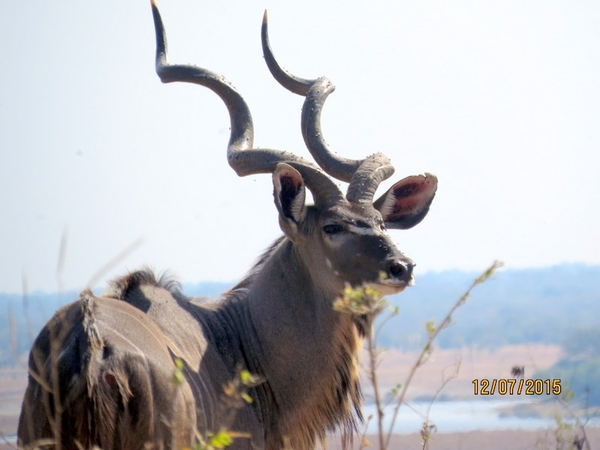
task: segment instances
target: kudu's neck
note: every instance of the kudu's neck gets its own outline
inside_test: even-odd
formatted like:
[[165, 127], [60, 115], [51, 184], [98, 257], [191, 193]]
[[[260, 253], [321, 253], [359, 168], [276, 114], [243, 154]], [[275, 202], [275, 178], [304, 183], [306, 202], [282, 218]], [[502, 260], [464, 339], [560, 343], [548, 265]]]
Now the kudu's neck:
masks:
[[306, 259], [289, 240], [285, 239], [274, 246], [269, 257], [264, 260], [247, 287], [246, 303], [252, 328], [256, 336], [260, 353], [259, 363], [261, 372], [266, 378], [275, 408], [280, 418], [277, 425], [283, 435], [290, 437], [292, 444], [301, 449], [310, 447], [312, 439], [323, 437], [325, 431], [341, 424], [349, 431], [354, 425], [353, 412], [359, 403], [357, 352], [361, 344], [355, 325], [350, 317], [334, 311], [333, 303], [337, 294], [332, 288], [332, 283], [326, 286], [322, 284], [323, 277], [310, 276], [314, 269], [308, 266]]

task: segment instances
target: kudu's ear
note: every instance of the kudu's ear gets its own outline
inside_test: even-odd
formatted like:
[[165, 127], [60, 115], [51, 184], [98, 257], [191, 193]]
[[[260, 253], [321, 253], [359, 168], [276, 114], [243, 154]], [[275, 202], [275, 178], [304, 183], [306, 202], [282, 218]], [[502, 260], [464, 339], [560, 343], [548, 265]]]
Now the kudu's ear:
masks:
[[374, 203], [374, 207], [382, 214], [386, 227], [396, 229], [408, 229], [418, 224], [427, 215], [431, 203], [435, 195], [437, 187], [437, 179], [434, 175], [425, 173], [426, 175], [410, 176], [396, 183], [383, 195]]
[[299, 172], [290, 165], [283, 163], [279, 163], [276, 168], [273, 174], [274, 194], [275, 203], [280, 215], [280, 225], [285, 234], [289, 236], [296, 234], [297, 229], [297, 224], [303, 220], [305, 215], [305, 185], [304, 180]]

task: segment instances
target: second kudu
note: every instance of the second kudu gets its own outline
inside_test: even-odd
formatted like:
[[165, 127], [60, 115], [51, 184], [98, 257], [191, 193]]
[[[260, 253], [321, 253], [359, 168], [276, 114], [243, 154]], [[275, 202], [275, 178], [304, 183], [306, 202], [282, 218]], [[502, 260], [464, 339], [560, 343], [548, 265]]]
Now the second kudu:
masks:
[[[280, 225], [284, 234], [262, 256], [242, 281], [214, 302], [191, 300], [179, 292], [178, 285], [143, 269], [115, 280], [101, 298], [85, 290], [79, 300], [59, 310], [36, 338], [29, 360], [29, 382], [23, 403], [18, 432], [19, 446], [69, 449], [98, 447], [105, 449], [186, 448], [226, 427], [238, 436], [230, 449], [313, 449], [330, 429], [351, 437], [361, 413], [357, 358], [365, 321], [336, 311], [331, 306], [347, 287], [368, 284], [387, 294], [399, 292], [412, 283], [414, 263], [400, 252], [386, 233], [386, 229], [407, 229], [419, 223], [427, 213], [437, 188], [437, 178], [430, 174], [406, 177], [374, 201], [374, 194], [380, 183], [392, 175], [393, 168], [387, 156], [377, 153], [357, 161], [334, 156], [321, 136], [320, 115], [325, 100], [334, 88], [329, 79], [304, 80], [286, 73], [275, 60], [268, 42], [266, 16], [261, 33], [265, 59], [272, 74], [286, 89], [305, 97], [302, 113], [302, 135], [318, 166], [289, 152], [253, 148], [253, 126], [249, 109], [240, 95], [222, 76], [196, 66], [168, 64], [165, 33], [160, 14], [152, 4], [157, 41], [156, 70], [163, 83], [182, 81], [207, 86], [223, 100], [230, 114], [231, 132], [227, 153], [229, 163], [239, 176], [271, 172]], [[254, 374], [259, 382], [234, 383], [244, 372]], [[241, 386], [239, 395], [252, 397], [252, 402], [237, 402], [231, 393]], [[345, 196], [332, 178], [349, 183]], [[305, 205], [305, 188], [312, 192], [314, 205]]]

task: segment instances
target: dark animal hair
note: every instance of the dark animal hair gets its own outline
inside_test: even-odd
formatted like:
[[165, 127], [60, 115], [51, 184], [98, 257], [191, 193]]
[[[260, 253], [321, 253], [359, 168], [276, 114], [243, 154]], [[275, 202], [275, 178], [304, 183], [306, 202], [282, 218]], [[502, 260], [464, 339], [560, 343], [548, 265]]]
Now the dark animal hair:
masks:
[[149, 285], [165, 289], [175, 295], [181, 295], [181, 283], [169, 272], [164, 272], [157, 277], [153, 270], [149, 267], [145, 267], [140, 270], [128, 273], [127, 275], [114, 279], [109, 282], [109, 287], [101, 296], [117, 299], [124, 300], [129, 292], [143, 285]]

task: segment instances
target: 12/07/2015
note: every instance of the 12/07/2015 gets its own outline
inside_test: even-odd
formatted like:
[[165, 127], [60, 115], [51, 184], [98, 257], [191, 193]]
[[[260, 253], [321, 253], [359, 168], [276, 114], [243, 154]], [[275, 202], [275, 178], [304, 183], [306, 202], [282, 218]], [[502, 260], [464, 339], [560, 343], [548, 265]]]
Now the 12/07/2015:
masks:
[[474, 395], [531, 395], [560, 395], [562, 391], [561, 379], [517, 379], [513, 378], [503, 379], [490, 379], [485, 378], [481, 379], [474, 379], [472, 382]]

